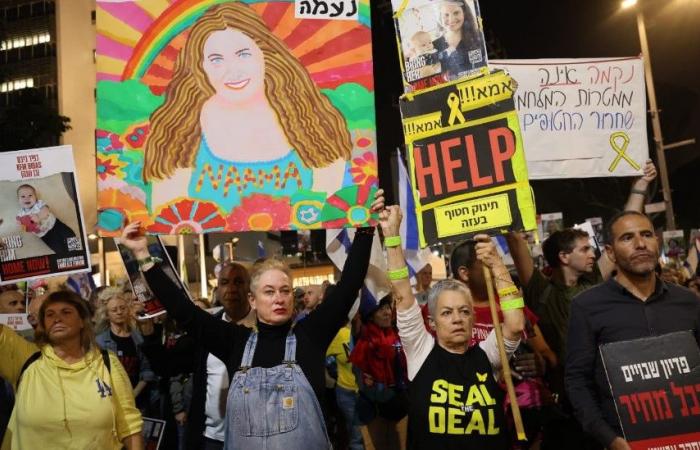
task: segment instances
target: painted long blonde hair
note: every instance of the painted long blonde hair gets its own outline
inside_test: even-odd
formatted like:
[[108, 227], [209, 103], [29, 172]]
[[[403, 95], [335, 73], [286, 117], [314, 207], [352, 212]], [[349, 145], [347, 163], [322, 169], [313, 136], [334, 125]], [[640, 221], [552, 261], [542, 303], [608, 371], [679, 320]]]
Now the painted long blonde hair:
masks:
[[346, 160], [350, 158], [352, 143], [344, 118], [320, 92], [301, 63], [293, 56], [282, 41], [270, 32], [260, 17], [247, 6], [237, 1], [215, 6], [206, 11], [193, 26], [184, 47], [178, 56], [173, 77], [167, 89], [165, 103], [151, 115], [151, 131], [145, 146], [145, 157], [143, 175], [145, 181], [164, 179], [172, 175], [176, 168], [193, 168], [201, 137], [200, 113], [204, 104], [215, 92], [202, 68], [204, 44], [211, 33], [229, 28], [240, 31], [252, 39], [262, 51], [265, 61], [265, 94], [289, 142], [298, 153], [304, 164], [310, 168], [326, 167], [339, 158]]

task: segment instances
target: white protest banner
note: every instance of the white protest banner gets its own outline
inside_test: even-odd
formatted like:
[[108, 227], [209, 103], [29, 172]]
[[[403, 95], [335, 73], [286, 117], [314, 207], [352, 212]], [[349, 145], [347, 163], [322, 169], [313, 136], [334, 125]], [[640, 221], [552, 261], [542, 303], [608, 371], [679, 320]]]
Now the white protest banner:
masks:
[[645, 83], [642, 59], [638, 57], [626, 58], [503, 60], [492, 60], [489, 65], [507, 70], [519, 85], [513, 97], [519, 114], [530, 179], [578, 178], [640, 175], [648, 154]]
[[68, 146], [62, 146], [0, 153], [0, 284], [46, 277], [55, 274], [67, 275], [90, 270], [90, 261], [79, 199], [72, 148]]
[[20, 314], [0, 314], [0, 324], [8, 327], [16, 331], [32, 330], [32, 327], [27, 318], [28, 314], [22, 313]]

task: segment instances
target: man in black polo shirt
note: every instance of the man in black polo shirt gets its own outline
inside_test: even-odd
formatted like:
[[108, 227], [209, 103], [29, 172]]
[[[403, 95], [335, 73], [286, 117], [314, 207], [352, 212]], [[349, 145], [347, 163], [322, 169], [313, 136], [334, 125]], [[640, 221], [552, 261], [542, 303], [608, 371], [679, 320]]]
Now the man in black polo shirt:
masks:
[[604, 371], [598, 348], [602, 344], [692, 329], [700, 346], [700, 300], [693, 292], [674, 284], [668, 284], [657, 278], [654, 271], [659, 255], [658, 243], [651, 221], [643, 214], [627, 210], [612, 218], [607, 225], [608, 231], [606, 250], [608, 257], [616, 264], [617, 274], [602, 284], [588, 290], [574, 298], [571, 308], [566, 355], [566, 389], [577, 418], [586, 432], [595, 437], [601, 445], [613, 450], [630, 450], [629, 445], [622, 437], [612, 396]]

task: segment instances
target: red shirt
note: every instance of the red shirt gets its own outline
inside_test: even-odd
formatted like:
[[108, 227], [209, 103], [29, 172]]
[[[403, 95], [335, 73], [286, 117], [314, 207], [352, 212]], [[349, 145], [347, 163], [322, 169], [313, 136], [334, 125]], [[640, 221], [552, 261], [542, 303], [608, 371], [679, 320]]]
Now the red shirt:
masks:
[[[488, 335], [494, 327], [489, 306], [474, 306], [474, 322], [472, 332], [472, 339], [470, 343], [470, 347], [486, 339]], [[525, 307], [524, 311], [527, 321], [531, 327], [536, 325], [539, 319], [529, 308]], [[503, 314], [499, 307], [498, 313], [500, 322], [503, 323]], [[527, 334], [524, 338], [527, 339]]]

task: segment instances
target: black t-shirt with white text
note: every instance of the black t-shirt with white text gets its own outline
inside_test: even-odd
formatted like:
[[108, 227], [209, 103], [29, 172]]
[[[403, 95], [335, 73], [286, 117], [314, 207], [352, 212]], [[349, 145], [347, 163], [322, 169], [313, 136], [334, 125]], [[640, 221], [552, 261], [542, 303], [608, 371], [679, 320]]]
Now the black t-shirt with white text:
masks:
[[129, 377], [129, 378], [133, 388], [139, 383], [140, 373], [139, 360], [136, 346], [131, 336], [123, 337], [116, 335], [110, 330], [111, 339], [116, 343], [117, 349], [116, 353], [119, 360]]
[[413, 450], [432, 449], [448, 450], [452, 449], [469, 450], [507, 450], [507, 431], [505, 427], [503, 407], [503, 391], [499, 386], [493, 376], [493, 370], [486, 354], [478, 345], [473, 347], [463, 354], [452, 354], [436, 344], [409, 386], [410, 403], [408, 433], [408, 448]]

